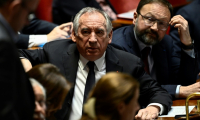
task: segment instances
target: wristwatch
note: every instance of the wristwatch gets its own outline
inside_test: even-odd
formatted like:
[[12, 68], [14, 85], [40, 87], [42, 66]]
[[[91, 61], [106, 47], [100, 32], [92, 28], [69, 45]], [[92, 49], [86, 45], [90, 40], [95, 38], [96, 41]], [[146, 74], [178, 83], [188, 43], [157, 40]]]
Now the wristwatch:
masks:
[[192, 41], [191, 45], [187, 45], [187, 46], [182, 43], [182, 48], [185, 50], [194, 49], [194, 45]]

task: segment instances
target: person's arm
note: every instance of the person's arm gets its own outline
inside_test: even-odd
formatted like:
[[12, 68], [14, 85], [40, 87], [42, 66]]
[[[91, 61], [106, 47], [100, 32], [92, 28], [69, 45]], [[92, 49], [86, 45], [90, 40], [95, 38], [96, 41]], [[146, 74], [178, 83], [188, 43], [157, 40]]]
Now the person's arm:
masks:
[[[197, 55], [197, 51], [194, 49], [191, 37], [190, 38], [189, 26], [187, 20], [185, 20], [181, 15], [177, 15], [173, 17], [170, 22], [171, 25], [174, 25], [173, 32], [170, 32], [170, 35], [173, 39], [173, 45], [174, 49], [172, 57], [172, 69], [173, 73], [177, 73], [177, 78], [175, 78], [178, 84], [182, 85], [180, 88], [178, 97], [179, 96], [181, 97], [185, 96], [185, 97], [187, 96], [183, 95], [183, 90], [184, 92], [187, 88], [187, 93], [190, 91], [197, 91], [195, 84], [197, 78], [198, 70]], [[192, 84], [195, 86], [194, 89], [188, 86], [189, 85], [190, 85]], [[178, 65], [177, 64], [177, 63], [180, 64], [179, 67], [173, 67]]]
[[38, 64], [45, 63], [47, 62], [46, 59], [45, 53], [44, 53], [43, 49], [29, 50], [23, 49], [19, 49], [18, 51], [19, 55], [19, 59], [20, 58], [22, 63], [25, 70], [26, 71], [27, 71], [33, 67], [31, 66], [34, 66]]
[[[140, 100], [138, 101], [143, 102], [140, 104], [145, 105], [145, 104], [150, 106], [140, 110], [136, 116], [137, 119], [144, 118], [148, 118], [153, 119], [157, 118], [161, 111], [164, 111], [160, 114], [167, 114], [169, 110], [171, 107], [172, 103], [172, 99], [171, 95], [168, 94], [166, 90], [165, 90], [159, 85], [157, 81], [152, 79], [149, 75], [144, 72], [144, 67], [142, 61], [138, 64], [142, 65], [138, 68], [138, 73], [136, 74], [140, 76], [136, 77], [140, 83]], [[157, 103], [161, 105], [162, 107], [158, 106], [160, 105], [155, 105], [155, 103]], [[153, 104], [153, 105], [150, 104], [154, 103]]]
[[20, 49], [26, 49], [32, 47], [43, 45], [47, 42], [49, 42], [55, 40], [66, 39], [70, 37], [72, 29], [73, 29], [73, 23], [71, 22], [67, 23], [65, 23], [61, 25], [54, 28], [51, 32], [46, 35], [31, 35], [19, 34], [19, 39], [16, 43], [17, 47]]

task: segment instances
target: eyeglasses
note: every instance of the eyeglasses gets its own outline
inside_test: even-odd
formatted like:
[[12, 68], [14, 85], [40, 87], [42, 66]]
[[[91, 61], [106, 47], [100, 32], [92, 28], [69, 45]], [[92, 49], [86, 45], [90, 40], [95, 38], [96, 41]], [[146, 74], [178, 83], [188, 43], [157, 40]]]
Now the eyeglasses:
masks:
[[137, 14], [141, 15], [144, 21], [145, 25], [149, 26], [153, 26], [155, 23], [156, 22], [157, 22], [157, 26], [159, 30], [163, 30], [163, 31], [167, 30], [167, 29], [169, 25], [167, 22], [161, 21], [157, 19], [150, 17], [144, 16], [139, 13]]

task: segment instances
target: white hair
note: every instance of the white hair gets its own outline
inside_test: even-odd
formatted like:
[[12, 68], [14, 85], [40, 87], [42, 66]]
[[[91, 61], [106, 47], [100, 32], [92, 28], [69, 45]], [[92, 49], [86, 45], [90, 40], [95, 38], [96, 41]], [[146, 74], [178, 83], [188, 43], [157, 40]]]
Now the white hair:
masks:
[[29, 79], [31, 83], [32, 87], [37, 86], [39, 86], [41, 89], [44, 95], [44, 96], [46, 100], [46, 93], [45, 88], [40, 84], [42, 83], [40, 83], [36, 80], [33, 78], [29, 78]]

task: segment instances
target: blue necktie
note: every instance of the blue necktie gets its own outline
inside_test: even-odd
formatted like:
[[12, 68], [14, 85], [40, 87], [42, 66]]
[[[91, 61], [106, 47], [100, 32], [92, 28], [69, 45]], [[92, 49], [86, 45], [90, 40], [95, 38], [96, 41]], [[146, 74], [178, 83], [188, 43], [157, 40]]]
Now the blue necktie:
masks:
[[88, 96], [88, 94], [94, 85], [95, 83], [95, 76], [94, 67], [95, 63], [93, 61], [89, 61], [87, 64], [89, 68], [89, 71], [86, 82], [84, 94], [84, 100], [83, 102], [84, 104]]

